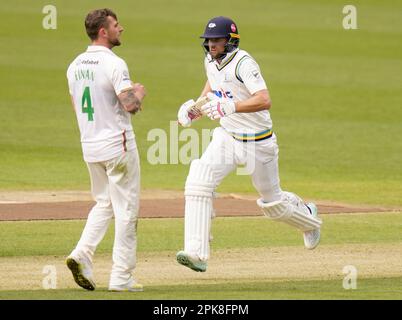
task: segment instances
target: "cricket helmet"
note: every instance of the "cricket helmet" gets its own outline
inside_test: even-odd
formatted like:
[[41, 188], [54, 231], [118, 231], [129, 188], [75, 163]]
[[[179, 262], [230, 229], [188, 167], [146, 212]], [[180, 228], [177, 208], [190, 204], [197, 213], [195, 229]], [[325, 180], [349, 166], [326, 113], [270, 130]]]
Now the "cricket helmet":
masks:
[[239, 45], [240, 37], [237, 26], [233, 20], [227, 17], [219, 16], [209, 20], [205, 28], [204, 34], [199, 37], [204, 39], [203, 46], [205, 50], [206, 54], [209, 53], [208, 39], [217, 38], [225, 38], [228, 40], [225, 46], [225, 51], [223, 57], [227, 54], [235, 50]]

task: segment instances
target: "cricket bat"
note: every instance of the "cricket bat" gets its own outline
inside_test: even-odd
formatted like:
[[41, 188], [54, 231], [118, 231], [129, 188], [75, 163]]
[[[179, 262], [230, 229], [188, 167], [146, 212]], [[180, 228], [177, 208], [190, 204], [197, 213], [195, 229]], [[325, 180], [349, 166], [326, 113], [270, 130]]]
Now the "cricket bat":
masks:
[[192, 121], [197, 120], [203, 116], [203, 114], [201, 108], [204, 105], [210, 101], [207, 96], [206, 96], [199, 98], [195, 103], [195, 104], [188, 109], [188, 113], [189, 117]]

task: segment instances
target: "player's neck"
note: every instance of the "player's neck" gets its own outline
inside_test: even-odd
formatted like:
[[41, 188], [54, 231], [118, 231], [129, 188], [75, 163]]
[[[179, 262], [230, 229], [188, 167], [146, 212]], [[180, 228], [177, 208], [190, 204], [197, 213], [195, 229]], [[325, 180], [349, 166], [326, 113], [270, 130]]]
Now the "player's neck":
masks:
[[216, 61], [219, 65], [221, 64], [224, 59], [225, 59], [226, 55], [222, 57], [222, 54], [221, 57], [217, 58]]
[[221, 57], [217, 58], [216, 61], [219, 65], [229, 56], [229, 54], [226, 54], [222, 56], [221, 54]]
[[92, 45], [95, 46], [103, 46], [109, 49], [112, 49], [113, 47], [114, 46], [110, 44], [110, 42], [104, 39], [99, 39], [92, 41]]

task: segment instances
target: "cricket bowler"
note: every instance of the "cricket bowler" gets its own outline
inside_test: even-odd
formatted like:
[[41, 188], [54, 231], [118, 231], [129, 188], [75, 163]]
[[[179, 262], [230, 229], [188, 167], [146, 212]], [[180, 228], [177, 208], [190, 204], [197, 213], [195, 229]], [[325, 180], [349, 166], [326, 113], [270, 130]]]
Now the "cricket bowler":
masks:
[[115, 218], [115, 234], [113, 250], [113, 264], [109, 284], [109, 291], [143, 291], [143, 286], [136, 281], [132, 274], [136, 264], [137, 230], [140, 190], [140, 163], [133, 128], [131, 122], [131, 116], [139, 112], [146, 93], [143, 85], [138, 83], [132, 84], [126, 62], [112, 51], [112, 47], [121, 45], [120, 38], [123, 28], [119, 23], [116, 15], [111, 9], [100, 9], [89, 12], [85, 20], [86, 32], [92, 42], [84, 53], [77, 56], [68, 68], [67, 74], [69, 91], [80, 131], [83, 156], [90, 174], [92, 194], [96, 204], [89, 213], [85, 228], [76, 247], [67, 258], [66, 263], [78, 285], [87, 290], [96, 290], [92, 269], [92, 261], [97, 247], [103, 238], [113, 217]]

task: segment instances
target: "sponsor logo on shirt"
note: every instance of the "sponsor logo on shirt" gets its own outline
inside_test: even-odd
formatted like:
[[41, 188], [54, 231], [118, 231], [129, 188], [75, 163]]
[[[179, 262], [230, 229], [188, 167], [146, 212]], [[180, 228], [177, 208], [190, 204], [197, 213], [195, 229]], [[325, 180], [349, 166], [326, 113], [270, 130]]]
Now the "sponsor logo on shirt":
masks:
[[252, 75], [256, 78], [258, 78], [260, 74], [259, 71], [255, 70], [253, 72], [252, 70]]
[[86, 59], [88, 60], [83, 60], [82, 59], [81, 64], [86, 64], [95, 65], [99, 64], [99, 61], [98, 60], [94, 60]]
[[230, 91], [218, 90], [213, 90], [213, 92], [217, 97], [222, 98], [226, 98], [233, 99], [233, 96], [231, 92]]
[[123, 71], [123, 81], [129, 81], [130, 79], [128, 71]]

